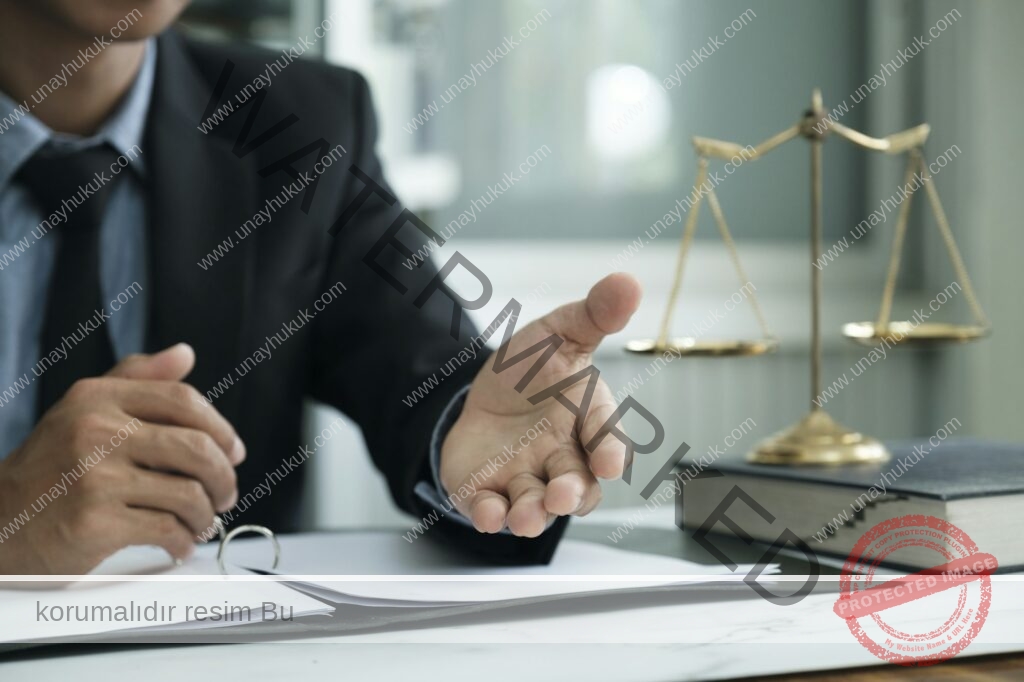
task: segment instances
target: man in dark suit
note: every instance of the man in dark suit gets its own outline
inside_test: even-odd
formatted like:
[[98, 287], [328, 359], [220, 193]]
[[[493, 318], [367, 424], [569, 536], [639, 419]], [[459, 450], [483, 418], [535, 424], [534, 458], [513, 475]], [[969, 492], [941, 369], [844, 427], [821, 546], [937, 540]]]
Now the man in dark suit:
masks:
[[[486, 275], [458, 254], [444, 267], [399, 268], [431, 229], [401, 207], [387, 186], [374, 151], [376, 125], [366, 81], [355, 72], [283, 54], [191, 42], [169, 28], [187, 0], [0, 0], [0, 409], [0, 526], [0, 573], [82, 573], [124, 546], [154, 543], [179, 559], [241, 495], [273, 485], [272, 494], [256, 496], [239, 521], [294, 530], [304, 472], [281, 474], [282, 462], [301, 452], [300, 413], [305, 395], [333, 405], [357, 421], [398, 505], [412, 514], [441, 516], [431, 531], [498, 562], [548, 561], [569, 515], [587, 514], [601, 499], [597, 479], [621, 476], [628, 448], [610, 392], [590, 366], [590, 354], [606, 334], [622, 329], [639, 302], [639, 285], [626, 275], [612, 275], [593, 287], [587, 297], [518, 330], [495, 362], [462, 312], [483, 304], [458, 298], [442, 281], [457, 265], [477, 275], [490, 297]], [[522, 436], [545, 419], [552, 426], [524, 446]], [[416, 401], [404, 399], [427, 382]]]

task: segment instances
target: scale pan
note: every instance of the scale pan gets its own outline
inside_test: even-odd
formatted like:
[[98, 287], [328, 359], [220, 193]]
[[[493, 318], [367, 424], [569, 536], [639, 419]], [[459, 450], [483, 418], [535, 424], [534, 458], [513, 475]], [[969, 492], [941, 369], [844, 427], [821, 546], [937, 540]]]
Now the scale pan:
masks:
[[702, 340], [691, 337], [677, 337], [669, 340], [664, 346], [659, 346], [656, 340], [651, 339], [635, 340], [626, 343], [626, 350], [633, 353], [642, 354], [657, 354], [670, 351], [677, 355], [692, 356], [711, 356], [715, 357], [738, 356], [752, 356], [761, 355], [775, 351], [778, 347], [777, 339], [769, 338], [757, 340]]
[[883, 341], [896, 345], [902, 344], [923, 346], [944, 343], [973, 341], [986, 337], [990, 332], [989, 327], [977, 325], [957, 325], [942, 323], [923, 323], [915, 325], [907, 321], [894, 321], [882, 328], [877, 328], [874, 322], [858, 322], [845, 324], [842, 329], [844, 336], [864, 345], [873, 346]]

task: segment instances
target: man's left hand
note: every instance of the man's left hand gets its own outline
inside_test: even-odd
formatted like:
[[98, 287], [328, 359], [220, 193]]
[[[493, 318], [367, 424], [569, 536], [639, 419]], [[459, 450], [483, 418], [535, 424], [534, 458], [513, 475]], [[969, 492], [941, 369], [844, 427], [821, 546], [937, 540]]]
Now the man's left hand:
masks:
[[[442, 446], [440, 476], [456, 507], [482, 533], [498, 533], [506, 527], [516, 536], [533, 537], [540, 535], [557, 516], [589, 514], [602, 498], [598, 478], [613, 479], [623, 475], [627, 445], [609, 434], [590, 453], [583, 448], [616, 410], [616, 403], [608, 386], [600, 379], [578, 430], [575, 415], [551, 396], [534, 406], [527, 398], [590, 366], [592, 353], [606, 335], [622, 330], [637, 307], [641, 296], [640, 284], [632, 277], [618, 272], [603, 279], [590, 290], [586, 299], [570, 303], [529, 324], [511, 338], [505, 360], [555, 334], [565, 341], [520, 392], [515, 388], [526, 373], [542, 356], [542, 350], [500, 373], [495, 373], [493, 354], [473, 381], [462, 411]], [[560, 393], [575, 405], [581, 405], [591, 381], [586, 374], [578, 382]]]

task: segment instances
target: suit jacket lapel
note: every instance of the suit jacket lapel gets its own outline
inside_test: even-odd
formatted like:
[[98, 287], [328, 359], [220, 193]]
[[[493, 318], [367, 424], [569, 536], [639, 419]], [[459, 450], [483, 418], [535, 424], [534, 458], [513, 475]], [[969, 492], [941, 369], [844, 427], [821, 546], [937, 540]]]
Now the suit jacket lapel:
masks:
[[[169, 31], [158, 39], [156, 82], [147, 125], [146, 162], [152, 170], [149, 199], [151, 308], [146, 347], [151, 352], [185, 340], [196, 349], [197, 364], [188, 381], [205, 393], [233, 370], [242, 354], [239, 345], [254, 275], [254, 239], [240, 240], [234, 231], [257, 211], [259, 176], [249, 160], [236, 158], [226, 140], [202, 132], [197, 128], [212, 91], [193, 64], [179, 35]], [[227, 239], [233, 240], [234, 248], [204, 269], [198, 263]], [[240, 393], [233, 388], [216, 401], [221, 413], [233, 412]]]

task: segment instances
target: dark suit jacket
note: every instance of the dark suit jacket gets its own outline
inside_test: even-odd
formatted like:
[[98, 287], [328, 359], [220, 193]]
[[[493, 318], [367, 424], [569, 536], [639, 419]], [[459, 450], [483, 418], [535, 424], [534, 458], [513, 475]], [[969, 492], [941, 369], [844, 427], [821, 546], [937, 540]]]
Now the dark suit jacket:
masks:
[[[158, 39], [157, 75], [143, 152], [149, 175], [151, 310], [146, 343], [150, 352], [184, 340], [196, 348], [197, 366], [188, 381], [205, 393], [230, 373], [235, 382], [213, 405], [233, 423], [248, 447], [248, 459], [238, 468], [240, 497], [299, 450], [302, 398], [311, 397], [336, 407], [359, 423], [376, 465], [386, 478], [397, 505], [419, 518], [430, 511], [412, 492], [417, 481], [429, 480], [428, 441], [440, 414], [456, 392], [472, 380], [484, 357], [460, 367], [411, 409], [401, 401], [462, 348], [474, 330], [464, 318], [459, 342], [449, 336], [453, 304], [439, 292], [421, 309], [412, 302], [435, 272], [429, 265], [411, 272], [400, 265], [406, 258], [389, 246], [374, 260], [409, 288], [403, 296], [362, 260], [402, 209], [373, 196], [335, 238], [327, 230], [365, 185], [348, 170], [352, 163], [385, 185], [374, 149], [376, 128], [367, 82], [353, 71], [303, 59], [290, 63], [242, 107], [234, 97], [281, 54], [252, 49], [191, 42], [170, 30]], [[537, 540], [483, 535], [445, 518], [428, 532], [499, 562], [548, 561], [565, 525], [560, 522]], [[275, 163], [305, 148], [310, 151], [290, 163], [300, 173], [339, 143], [348, 152], [323, 173], [315, 187], [294, 198], [248, 236], [237, 230], [294, 179], [286, 170], [274, 170]], [[278, 530], [295, 530], [307, 463], [290, 474], [236, 520], [240, 523], [262, 523]], [[348, 290], [241, 378], [234, 369], [302, 310], [313, 312], [313, 302], [340, 280]], [[213, 104], [234, 100], [235, 112], [206, 135], [198, 129], [220, 81], [222, 94]], [[197, 263], [229, 237], [235, 248], [204, 271]], [[398, 237], [417, 249], [417, 230], [406, 227]]]

